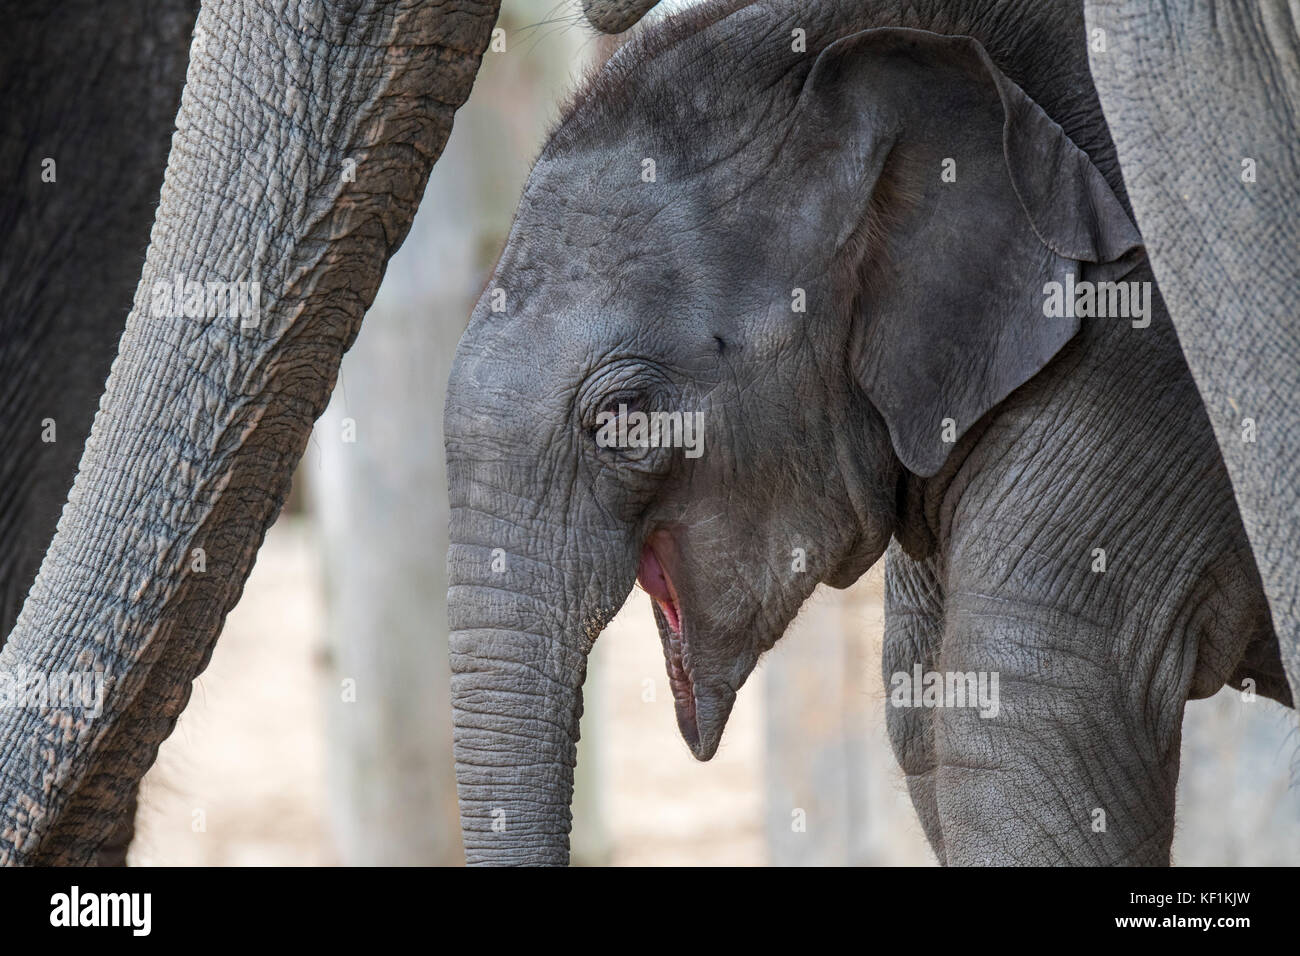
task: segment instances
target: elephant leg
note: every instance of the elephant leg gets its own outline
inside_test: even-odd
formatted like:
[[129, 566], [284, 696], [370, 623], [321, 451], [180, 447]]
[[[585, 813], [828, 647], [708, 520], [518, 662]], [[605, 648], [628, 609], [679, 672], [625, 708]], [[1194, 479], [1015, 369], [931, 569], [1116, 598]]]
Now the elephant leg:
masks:
[[[89, 863], [115, 829], [186, 699], [288, 490], [291, 477], [390, 257], [406, 235], [432, 165], [447, 141], [454, 112], [466, 99], [498, 14], [498, 0], [456, 3], [208, 1], [201, 9], [153, 231], [136, 298], [57, 532], [0, 658], [0, 668], [75, 669], [89, 661], [106, 674], [102, 719], [0, 708], [0, 863]], [[192, 312], [161, 294], [175, 278], [247, 290], [254, 301]]]
[[[1178, 772], [1181, 705], [1169, 710], [1157, 724], [1146, 727], [1122, 696], [1080, 692], [1122, 684], [1107, 649], [1113, 642], [1090, 626], [1050, 611], [1016, 603], [1013, 597], [946, 599], [939, 559], [911, 560], [895, 543], [887, 556], [884, 668], [887, 730], [924, 830], [941, 864], [1044, 865], [1167, 864], [1173, 829], [1174, 791]], [[920, 690], [934, 679], [975, 690], [964, 702]]]
[[989, 686], [992, 706], [944, 706], [924, 711], [932, 720], [934, 801], [947, 865], [1168, 865], [1173, 833], [1175, 791], [1179, 767], [1183, 701], [1178, 693], [1156, 693], [1151, 700], [1128, 680], [1109, 649], [1116, 643], [1104, 627], [1000, 595], [963, 592], [948, 601], [938, 673], [946, 680], [953, 675], [975, 675], [979, 686]]
[[[0, 294], [7, 306], [0, 318], [0, 380], [7, 395], [0, 409], [0, 498], [0, 648], [5, 642], [53, 535], [123, 329], [140, 273], [140, 256], [149, 239], [187, 65], [198, 0], [164, 0], [149, 5], [125, 6], [106, 18], [100, 4], [57, 3], [37, 16], [10, 17], [0, 47], [0, 86], [5, 90], [4, 135], [0, 142]], [[96, 860], [101, 865], [123, 865], [134, 830], [135, 792]]]
[[8, 18], [0, 46], [0, 84], [5, 100], [0, 141], [0, 299], [7, 305], [0, 316], [0, 445], [5, 451], [0, 458], [0, 647], [5, 642], [53, 535], [122, 332], [139, 276], [141, 252], [148, 242], [184, 79], [198, 0], [162, 0], [156, 4], [128, 6], [106, 18], [100, 4], [54, 3], [43, 14]]
[[1272, 0], [1255, 3], [1188, 0], [1085, 0], [1089, 35], [1105, 36], [1108, 42], [1090, 47], [1092, 74], [1125, 176], [1130, 200], [1183, 350], [1215, 432], [1271, 608], [1293, 699], [1300, 696], [1300, 367], [1300, 296], [1295, 278], [1295, 256], [1300, 237], [1300, 150], [1296, 147], [1300, 109], [1300, 36], [1295, 5]]
[[[885, 590], [885, 625], [882, 659], [882, 670], [886, 688], [892, 688], [894, 675], [911, 675], [917, 663], [925, 671], [933, 671], [937, 666], [942, 640], [943, 617], [942, 592], [935, 560], [917, 561], [909, 558], [894, 541], [886, 553]], [[941, 862], [945, 859], [943, 836], [939, 821], [935, 790], [936, 768], [932, 714], [924, 709], [891, 706], [886, 700], [886, 727], [895, 756], [906, 778], [910, 796], [930, 845]]]
[[[930, 781], [921, 808], [946, 864], [1167, 865], [1172, 841], [1183, 715], [1187, 700], [1210, 696], [1251, 662], [1248, 651], [1273, 637], [1255, 570], [1240, 529], [1190, 549], [1166, 548], [1159, 537], [1140, 541], [1152, 524], [1146, 516], [1124, 529], [1084, 534], [1093, 512], [1054, 511], [1044, 526], [1000, 501], [973, 498], [954, 519], [946, 561], [932, 578], [944, 588], [912, 593], [912, 606], [941, 603], [942, 609], [926, 608], [926, 636], [919, 655], [894, 654], [893, 667], [932, 669], [940, 694], [922, 697], [911, 736], [924, 740]], [[1183, 509], [1161, 528], [1174, 540], [1190, 540], [1176, 525], [1209, 512], [1203, 500], [1201, 512]], [[1113, 541], [1110, 565], [1089, 540]], [[933, 621], [943, 623], [935, 655]], [[917, 708], [916, 694], [905, 705]]]

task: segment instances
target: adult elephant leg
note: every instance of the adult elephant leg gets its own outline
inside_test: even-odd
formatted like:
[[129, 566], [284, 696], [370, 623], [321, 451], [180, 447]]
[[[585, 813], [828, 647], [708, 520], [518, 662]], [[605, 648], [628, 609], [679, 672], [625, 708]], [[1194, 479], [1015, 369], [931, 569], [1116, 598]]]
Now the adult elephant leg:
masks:
[[0, 86], [5, 100], [0, 147], [0, 297], [0, 447], [6, 450], [0, 458], [0, 646], [12, 627], [54, 532], [139, 280], [141, 251], [147, 246], [184, 79], [198, 0], [167, 0], [158, 4], [125, 8], [106, 19], [102, 3], [81, 0], [8, 18], [0, 44]]
[[[292, 472], [391, 255], [406, 234], [431, 168], [445, 143], [455, 110], [467, 96], [498, 11], [498, 0], [436, 2], [215, 0], [202, 8], [150, 248], [134, 306], [59, 529], [0, 661], [0, 672], [104, 672], [103, 713], [33, 708], [0, 710], [0, 863], [83, 863], [93, 859], [178, 716], [252, 565], [257, 547], [284, 499]], [[158, 308], [160, 289], [184, 282], [244, 283], [241, 309]]]
[[1092, 73], [1118, 153], [1132, 206], [1184, 352], [1218, 438], [1269, 602], [1294, 700], [1300, 700], [1300, 375], [1300, 295], [1294, 259], [1300, 240], [1300, 44], [1294, 6], [1280, 0], [1246, 3], [1188, 0], [1088, 0]]
[[[100, 2], [64, 2], [8, 20], [0, 46], [0, 87], [5, 93], [4, 134], [0, 143], [0, 223], [0, 299], [7, 304], [0, 322], [0, 456], [0, 647], [11, 629], [53, 534], [117, 346], [140, 274], [140, 252], [147, 244], [183, 84], [198, 0], [168, 0], [146, 8], [125, 8], [106, 19]], [[133, 830], [133, 798], [99, 862], [123, 863]]]

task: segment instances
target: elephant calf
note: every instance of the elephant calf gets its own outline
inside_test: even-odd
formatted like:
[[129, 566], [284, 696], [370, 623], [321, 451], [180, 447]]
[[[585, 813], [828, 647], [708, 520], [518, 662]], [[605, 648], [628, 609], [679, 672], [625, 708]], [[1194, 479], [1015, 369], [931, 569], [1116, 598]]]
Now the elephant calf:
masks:
[[[738, 689], [820, 582], [847, 587], [888, 550], [884, 675], [891, 687], [927, 674], [997, 677], [997, 707], [955, 706], [943, 694], [888, 708], [889, 733], [931, 844], [942, 863], [1168, 863], [1184, 702], [1250, 676], [1262, 692], [1289, 703], [1265, 602], [1217, 446], [1124, 204], [1112, 150], [1091, 84], [1076, 3], [730, 2], [675, 17], [626, 45], [569, 108], [534, 168], [503, 255], [456, 354], [445, 425], [451, 498], [450, 604], [456, 758], [465, 845], [470, 862], [564, 863], [585, 656], [638, 577], [653, 599], [682, 737], [700, 760], [713, 756]], [[1114, 315], [1101, 303], [1131, 289], [1144, 314]], [[704, 423], [701, 454], [679, 447], [686, 422]], [[1081, 290], [1059, 309], [1062, 288]]]

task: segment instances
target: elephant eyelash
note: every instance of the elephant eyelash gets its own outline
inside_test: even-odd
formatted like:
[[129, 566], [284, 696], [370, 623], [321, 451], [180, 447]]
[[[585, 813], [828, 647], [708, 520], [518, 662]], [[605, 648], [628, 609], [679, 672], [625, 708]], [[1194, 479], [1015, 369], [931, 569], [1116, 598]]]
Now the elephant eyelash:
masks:
[[593, 417], [592, 423], [587, 429], [594, 434], [601, 427], [599, 423], [601, 416], [607, 413], [617, 416], [625, 409], [627, 414], [648, 410], [649, 403], [643, 394], [628, 394], [609, 399], [602, 403]]

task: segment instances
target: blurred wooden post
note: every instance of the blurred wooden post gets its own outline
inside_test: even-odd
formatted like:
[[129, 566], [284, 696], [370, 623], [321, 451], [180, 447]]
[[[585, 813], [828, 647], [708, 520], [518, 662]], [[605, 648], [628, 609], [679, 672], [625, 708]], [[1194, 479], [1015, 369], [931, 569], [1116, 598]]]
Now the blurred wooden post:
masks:
[[852, 634], [845, 593], [821, 587], [764, 663], [765, 776], [766, 788], [765, 830], [770, 864], [787, 866], [848, 865], [865, 862], [867, 847], [865, 774], [869, 765], [866, 743], [868, 697], [862, 692], [864, 671], [871, 666], [858, 635]]
[[[504, 29], [505, 51], [488, 51], [470, 101], [459, 113], [450, 143], [432, 175], [412, 231], [393, 261], [352, 351], [346, 356], [331, 405], [319, 423], [303, 465], [320, 530], [328, 610], [326, 699], [332, 820], [341, 859], [345, 864], [439, 864], [462, 860], [452, 760], [445, 600], [448, 511], [441, 430], [446, 383], [457, 342], [502, 244], [531, 162], [586, 35], [577, 30], [522, 29], [546, 19], [554, 0], [506, 0], [499, 26]], [[591, 754], [582, 754], [574, 861], [602, 852], [598, 808], [588, 786]], [[583, 751], [590, 750], [596, 727], [583, 726]], [[356, 168], [359, 184], [369, 171]]]

